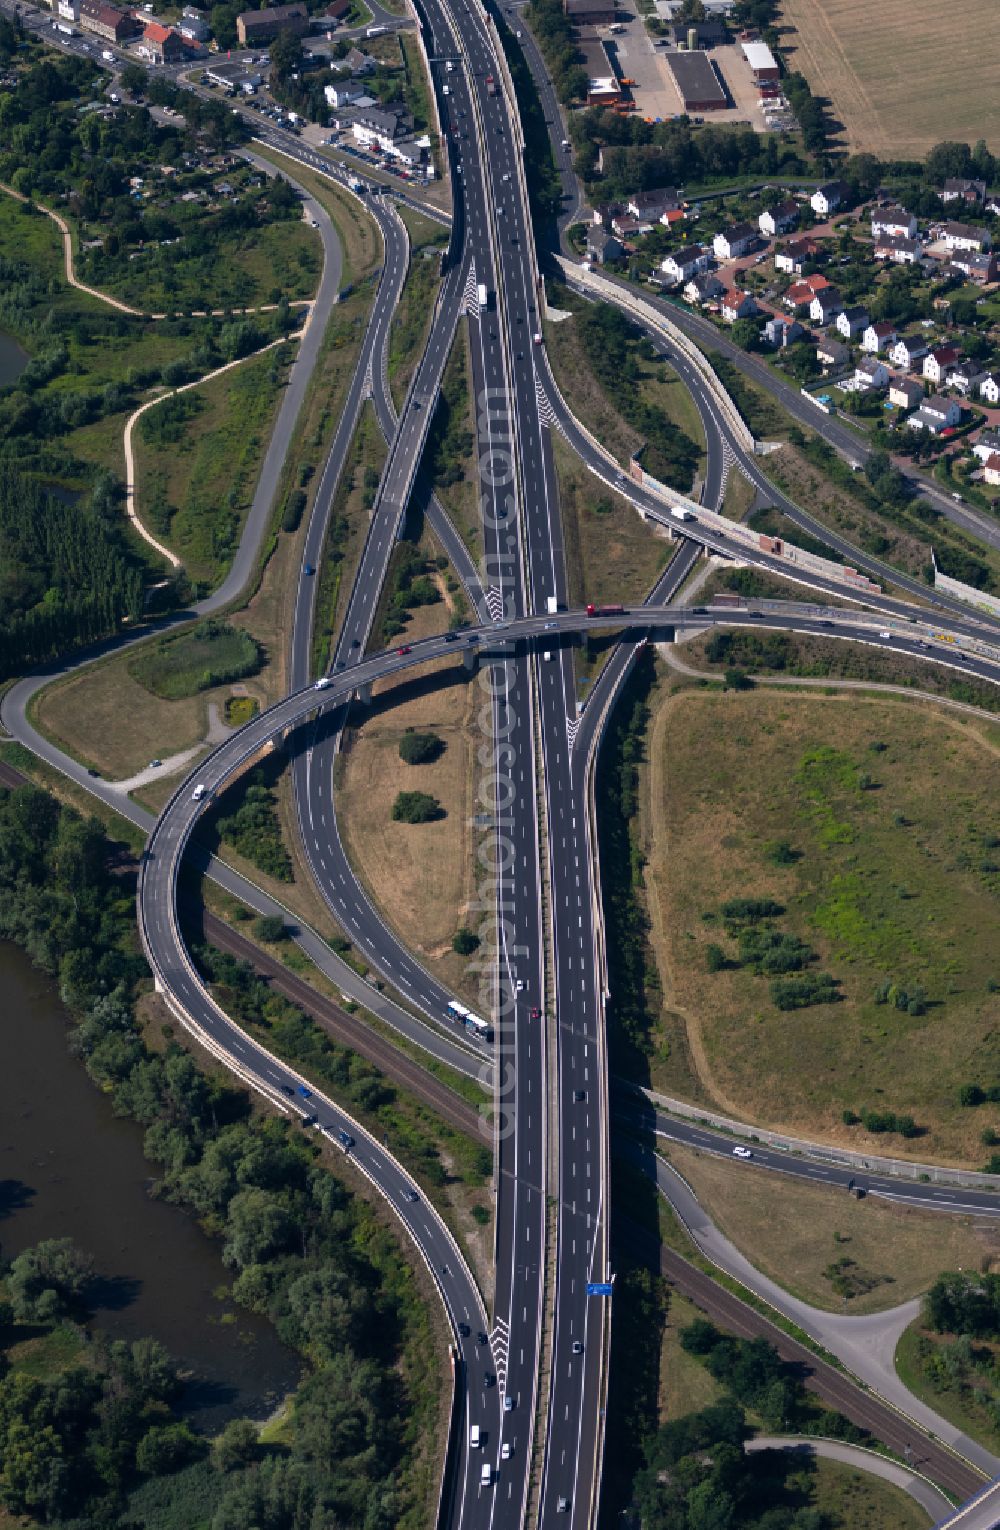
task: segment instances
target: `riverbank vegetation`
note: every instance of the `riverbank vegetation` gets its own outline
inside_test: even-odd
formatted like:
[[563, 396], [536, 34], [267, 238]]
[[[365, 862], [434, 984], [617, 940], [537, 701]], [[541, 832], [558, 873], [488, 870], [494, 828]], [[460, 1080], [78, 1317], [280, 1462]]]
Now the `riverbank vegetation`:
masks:
[[[96, 1522], [127, 1512], [133, 1462], [158, 1478], [159, 1509], [145, 1524], [203, 1524], [219, 1530], [260, 1522], [341, 1521], [378, 1529], [427, 1523], [437, 1455], [425, 1442], [440, 1438], [436, 1348], [415, 1275], [380, 1216], [324, 1167], [317, 1144], [285, 1120], [255, 1114], [246, 1095], [218, 1072], [203, 1073], [165, 1025], [159, 1050], [146, 1047], [133, 1002], [146, 973], [135, 935], [133, 888], [108, 870], [109, 846], [95, 820], [86, 820], [35, 788], [0, 792], [0, 937], [17, 940], [41, 969], [57, 977], [63, 997], [79, 1020], [72, 1040], [91, 1076], [110, 1096], [116, 1110], [144, 1126], [146, 1151], [160, 1166], [155, 1192], [189, 1209], [222, 1244], [236, 1299], [274, 1321], [282, 1340], [301, 1351], [309, 1370], [287, 1417], [265, 1450], [256, 1449], [245, 1430], [240, 1447], [225, 1451], [223, 1471], [202, 1460], [186, 1466], [164, 1438], [140, 1460], [130, 1434], [110, 1485], [87, 1476], [60, 1511]], [[71, 1409], [25, 1443], [25, 1449], [66, 1457], [74, 1450], [80, 1419]], [[274, 1014], [270, 998], [255, 1005], [258, 1021]]]
[[[180, 1374], [161, 1345], [152, 1338], [113, 1341], [89, 1330], [90, 1261], [67, 1239], [53, 1239], [22, 1251], [0, 1274], [0, 1355], [4, 1374], [0, 1382], [0, 1503], [9, 1513], [45, 1523], [62, 1522], [85, 1508], [95, 1524], [115, 1524], [131, 1490], [143, 1481], [174, 1472], [208, 1454], [208, 1446], [174, 1410], [184, 1388]], [[246, 1431], [245, 1464], [261, 1457], [253, 1424]]]

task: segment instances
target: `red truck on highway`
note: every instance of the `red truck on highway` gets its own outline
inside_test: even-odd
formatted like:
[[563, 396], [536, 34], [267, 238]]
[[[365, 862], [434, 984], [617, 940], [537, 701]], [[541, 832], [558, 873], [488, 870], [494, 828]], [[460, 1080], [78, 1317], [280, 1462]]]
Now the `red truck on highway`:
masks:
[[589, 603], [586, 607], [586, 613], [588, 617], [621, 615], [625, 614], [624, 606], [618, 605], [606, 605], [598, 606]]

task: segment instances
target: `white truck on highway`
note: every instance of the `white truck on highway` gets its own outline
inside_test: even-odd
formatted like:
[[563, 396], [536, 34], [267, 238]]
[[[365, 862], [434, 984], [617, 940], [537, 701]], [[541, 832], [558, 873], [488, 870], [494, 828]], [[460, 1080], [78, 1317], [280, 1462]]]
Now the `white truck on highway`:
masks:
[[489, 308], [490, 300], [490, 294], [488, 289], [485, 284], [479, 283], [477, 286], [477, 294], [478, 304], [481, 311]]
[[676, 506], [671, 508], [670, 514], [674, 518], [684, 522], [689, 522], [694, 521], [696, 517], [693, 512], [686, 508]]
[[109, 49], [103, 49], [101, 56], [102, 60], [109, 63], [113, 63], [115, 60], [115, 54]]

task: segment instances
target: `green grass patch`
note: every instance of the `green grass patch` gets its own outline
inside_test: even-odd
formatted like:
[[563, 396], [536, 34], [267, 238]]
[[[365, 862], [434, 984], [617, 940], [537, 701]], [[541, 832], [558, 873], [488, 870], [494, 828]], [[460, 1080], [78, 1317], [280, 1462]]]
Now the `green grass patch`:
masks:
[[333, 502], [322, 557], [316, 576], [318, 582], [312, 649], [312, 673], [323, 674], [330, 663], [334, 634], [338, 624], [342, 589], [349, 591], [354, 566], [363, 544], [368, 515], [373, 505], [386, 455], [386, 446], [379, 430], [372, 404], [364, 405]]
[[294, 347], [290, 344], [271, 351], [185, 393], [173, 395], [141, 417], [137, 453], [138, 512], [151, 531], [178, 554], [190, 578], [205, 592], [219, 583], [231, 564], [252, 499]]
[[262, 665], [262, 655], [258, 645], [248, 633], [214, 619], [199, 624], [176, 637], [170, 637], [145, 647], [129, 664], [129, 674], [155, 695], [163, 699], [178, 699], [256, 673]]
[[423, 342], [431, 322], [435, 298], [440, 280], [441, 256], [448, 243], [448, 233], [442, 227], [404, 207], [400, 213], [410, 233], [410, 266], [392, 322], [389, 340], [388, 370], [392, 395], [397, 407], [401, 406], [423, 350]]

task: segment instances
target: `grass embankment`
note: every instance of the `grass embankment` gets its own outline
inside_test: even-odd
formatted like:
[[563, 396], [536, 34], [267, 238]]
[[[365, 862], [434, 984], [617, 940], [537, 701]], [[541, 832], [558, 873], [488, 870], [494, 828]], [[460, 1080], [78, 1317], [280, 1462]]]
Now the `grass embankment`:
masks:
[[441, 256], [447, 246], [449, 234], [445, 228], [404, 206], [398, 209], [410, 235], [410, 265], [392, 322], [389, 337], [388, 370], [391, 394], [398, 409], [403, 404], [411, 379], [423, 353], [425, 341], [431, 325], [441, 272]]
[[755, 1266], [795, 1296], [820, 1308], [857, 1314], [888, 1309], [926, 1291], [940, 1272], [955, 1268], [978, 1269], [1000, 1252], [1000, 1231], [991, 1222], [942, 1212], [926, 1212], [870, 1197], [859, 1201], [842, 1191], [805, 1183], [747, 1164], [737, 1164], [672, 1143], [658, 1143], [659, 1151], [690, 1183], [707, 1214]]
[[578, 606], [588, 601], [628, 603], [645, 599], [675, 550], [675, 544], [656, 534], [627, 500], [609, 490], [588, 472], [560, 435], [553, 433], [552, 442], [564, 539], [569, 603]]
[[[574, 313], [571, 319], [545, 325], [546, 343], [554, 372], [566, 402], [580, 420], [623, 466], [656, 432], [659, 419], [666, 421], [664, 461], [644, 461], [644, 466], [683, 492], [688, 492], [704, 473], [705, 443], [700, 417], [689, 391], [671, 367], [659, 357], [616, 310], [584, 302], [560, 287], [557, 296], [558, 304]], [[614, 345], [628, 374], [619, 391], [610, 375], [602, 381], [594, 362], [609, 353], [608, 345]], [[611, 336], [603, 334], [601, 320], [614, 327]], [[674, 471], [669, 471], [669, 457], [674, 456]]]
[[[795, 635], [744, 629], [734, 629], [685, 642], [679, 652], [687, 665], [704, 671], [705, 678], [721, 679], [725, 670], [741, 669], [754, 675], [809, 679], [838, 679], [896, 685], [970, 704], [989, 712], [1000, 712], [1000, 689], [988, 682], [964, 676], [960, 670], [863, 644], [809, 635]], [[793, 585], [790, 598], [800, 598], [795, 592]]]
[[342, 249], [342, 281], [345, 288], [372, 275], [380, 264], [383, 256], [381, 235], [375, 222], [354, 197], [338, 188], [334, 182], [273, 149], [255, 144], [255, 152], [278, 167], [285, 169], [323, 206], [333, 219]]
[[[683, 1093], [693, 1073], [706, 1097], [734, 1115], [862, 1149], [980, 1164], [986, 1155], [979, 1139], [997, 1112], [959, 1106], [961, 1085], [993, 1081], [997, 1057], [991, 1029], [1000, 925], [1000, 883], [994, 805], [1000, 778], [1000, 749], [994, 729], [883, 698], [733, 692], [664, 694], [655, 695], [640, 797], [651, 932], [663, 994], [652, 1027], [650, 1073], [663, 1086]], [[868, 1132], [842, 1115], [867, 1110], [913, 1117], [914, 1133]], [[814, 987], [821, 972], [833, 977], [835, 1002], [803, 1002], [802, 986]], [[724, 909], [736, 889], [744, 899], [770, 900], [771, 910]], [[801, 1007], [787, 1007], [794, 987]]]
[[[626, 1159], [616, 1156], [612, 1161], [616, 1254], [616, 1287], [604, 1491], [607, 1504], [620, 1511], [632, 1500], [636, 1475], [657, 1447], [657, 1429], [732, 1397], [724, 1376], [717, 1380], [702, 1360], [683, 1345], [683, 1333], [703, 1314], [659, 1277], [636, 1263], [623, 1239], [627, 1224], [659, 1237], [702, 1269], [706, 1267], [650, 1180]], [[924, 1523], [904, 1495], [869, 1475], [832, 1463], [756, 1458], [750, 1468], [758, 1483], [759, 1502], [774, 1505], [780, 1502], [823, 1509], [830, 1530], [868, 1530], [871, 1525], [896, 1530]], [[745, 1421], [754, 1433], [765, 1429], [765, 1419], [744, 1399]], [[808, 1426], [821, 1409], [806, 1393], [797, 1417]], [[756, 1523], [747, 1504], [747, 1523]]]
[[479, 506], [479, 483], [472, 395], [472, 381], [468, 345], [468, 321], [464, 317], [460, 322], [444, 374], [437, 406], [430, 429], [424, 459], [424, 467], [441, 501], [472, 554], [477, 557], [483, 548]]
[[333, 636], [339, 625], [364, 545], [370, 511], [373, 506], [387, 451], [370, 400], [363, 407], [332, 505], [321, 562], [316, 574], [318, 585], [312, 643], [312, 668], [316, 675], [328, 669], [333, 649]]
[[[916, 498], [896, 504], [878, 500], [862, 474], [853, 474], [847, 465], [812, 441], [804, 449], [789, 444], [763, 459], [768, 477], [809, 514], [868, 554], [914, 577], [925, 577], [932, 567], [931, 544], [941, 571], [983, 588], [1000, 589], [1000, 554], [951, 524], [923, 499]], [[801, 545], [802, 533], [777, 513], [776, 532]]]
[[135, 447], [138, 513], [149, 530], [179, 556], [190, 579], [205, 593], [215, 587], [229, 569], [248, 513], [296, 342], [291, 342], [183, 394], [173, 395], [141, 417]]
[[[380, 911], [414, 954], [478, 1007], [480, 1000], [476, 975], [467, 971], [469, 959], [452, 951], [451, 940], [464, 921], [463, 911], [474, 895], [475, 877], [471, 820], [476, 810], [474, 756], [474, 719], [482, 697], [472, 685], [451, 679], [453, 665], [446, 663], [421, 672], [420, 678], [380, 684], [370, 716], [356, 708], [337, 777], [338, 819], [348, 855]], [[437, 799], [446, 815], [431, 823], [412, 824], [392, 820], [392, 807], [399, 791], [423, 790]], [[408, 728], [437, 735], [445, 747], [433, 763], [409, 766], [400, 756], [399, 744]], [[419, 610], [407, 636], [420, 637], [431, 609]]]

